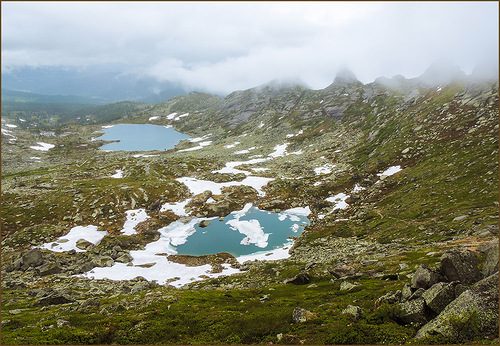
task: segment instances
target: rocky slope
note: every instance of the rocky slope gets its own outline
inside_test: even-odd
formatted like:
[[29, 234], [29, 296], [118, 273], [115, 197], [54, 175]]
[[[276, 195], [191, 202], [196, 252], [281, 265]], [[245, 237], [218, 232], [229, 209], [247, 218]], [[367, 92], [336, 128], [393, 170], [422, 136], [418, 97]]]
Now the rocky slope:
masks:
[[[498, 248], [493, 245], [498, 235], [498, 81], [472, 79], [449, 70], [444, 79], [431, 71], [416, 79], [393, 78], [362, 85], [349, 71], [342, 71], [328, 88], [313, 91], [299, 84], [274, 82], [249, 90], [235, 92], [223, 98], [195, 92], [139, 111], [137, 115], [123, 117], [117, 122], [171, 125], [201, 140], [179, 144], [176, 149], [139, 156], [128, 153], [98, 151], [101, 141], [94, 141], [99, 125], [67, 125], [52, 132], [41, 131], [15, 117], [2, 123], [2, 281], [3, 289], [2, 326], [5, 343], [265, 343], [380, 343], [431, 342], [448, 343], [496, 340], [498, 312], [493, 303], [498, 300]], [[187, 200], [191, 216], [223, 216], [251, 202], [263, 209], [276, 211], [309, 206], [311, 223], [295, 242], [287, 259], [238, 263], [225, 255], [208, 258], [174, 258], [190, 265], [211, 264], [214, 272], [229, 264], [238, 269], [238, 274], [197, 281], [179, 289], [138, 279], [126, 281], [92, 280], [78, 275], [95, 268], [130, 262], [130, 253], [159, 238], [158, 229], [179, 219], [175, 213], [159, 210], [159, 206]], [[56, 252], [31, 249], [65, 235], [73, 226], [94, 225], [110, 233], [98, 244], [80, 241], [78, 246], [86, 252]], [[178, 179], [185, 176], [217, 182], [240, 181], [254, 175], [271, 179], [260, 192], [247, 185], [224, 188], [220, 194], [204, 193], [195, 195]], [[144, 208], [151, 218], [136, 225], [137, 235], [121, 234], [128, 210]], [[29, 147], [36, 141], [55, 145], [46, 152], [35, 152]], [[118, 169], [124, 172], [121, 179], [110, 178]], [[201, 142], [209, 143], [192, 151]], [[207, 204], [209, 197], [217, 203]]]

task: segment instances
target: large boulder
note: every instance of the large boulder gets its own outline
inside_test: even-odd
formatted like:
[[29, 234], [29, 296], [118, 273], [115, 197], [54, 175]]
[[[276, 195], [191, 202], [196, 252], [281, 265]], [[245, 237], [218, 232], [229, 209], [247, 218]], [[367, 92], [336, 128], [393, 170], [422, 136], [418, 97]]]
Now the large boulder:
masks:
[[417, 269], [412, 279], [411, 283], [411, 287], [416, 289], [421, 288], [425, 289], [429, 288], [436, 283], [442, 280], [442, 278], [439, 273], [431, 269], [425, 265], [420, 265]]
[[425, 324], [428, 320], [428, 316], [426, 311], [425, 302], [423, 298], [419, 298], [412, 300], [408, 301], [398, 304], [399, 310], [397, 313], [397, 317], [402, 323], [407, 324], [414, 324], [421, 325]]
[[458, 298], [453, 301], [434, 319], [421, 328], [417, 333], [416, 338], [425, 342], [427, 340], [434, 340], [441, 343], [461, 343], [470, 341], [476, 338], [498, 338], [498, 303], [499, 299], [498, 292], [498, 272], [472, 285], [470, 289], [461, 294]]
[[427, 305], [431, 310], [437, 314], [439, 314], [449, 303], [455, 299], [455, 283], [447, 283], [441, 282], [435, 284], [430, 288], [424, 292], [423, 291], [422, 297]]
[[469, 250], [461, 249], [455, 249], [446, 252], [441, 256], [440, 271], [442, 274], [449, 282], [454, 281], [458, 281], [467, 284], [471, 284], [478, 281], [483, 277], [478, 267], [478, 260], [475, 254]]
[[23, 269], [27, 269], [31, 267], [36, 267], [40, 265], [44, 262], [43, 258], [43, 254], [41, 250], [39, 249], [33, 249], [21, 256], [22, 265]]
[[481, 267], [481, 271], [484, 277], [490, 276], [491, 275], [498, 271], [499, 267], [499, 248], [498, 239], [488, 243], [480, 247], [479, 249], [482, 253], [484, 257]]
[[41, 297], [36, 303], [36, 305], [41, 306], [56, 305], [70, 303], [74, 301], [74, 299], [73, 299], [66, 294], [58, 292], [52, 292], [48, 294]]
[[52, 263], [48, 262], [38, 267], [36, 270], [40, 276], [44, 276], [48, 275], [55, 274], [62, 272], [62, 270], [61, 266], [57, 263]]

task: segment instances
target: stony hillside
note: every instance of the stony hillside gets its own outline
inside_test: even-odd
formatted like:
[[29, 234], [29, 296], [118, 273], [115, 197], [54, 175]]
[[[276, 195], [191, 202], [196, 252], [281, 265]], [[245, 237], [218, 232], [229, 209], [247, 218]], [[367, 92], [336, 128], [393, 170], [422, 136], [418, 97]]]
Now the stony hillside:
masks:
[[[498, 248], [498, 81], [468, 77], [451, 70], [443, 77], [431, 69], [418, 78], [380, 78], [369, 84], [360, 83], [350, 71], [341, 71], [329, 87], [314, 91], [300, 84], [275, 82], [222, 97], [193, 92], [161, 104], [148, 106], [115, 122], [169, 125], [196, 138], [179, 144], [175, 149], [147, 154], [99, 151], [102, 141], [94, 139], [101, 126], [68, 124], [47, 133], [17, 118], [3, 119], [2, 128], [2, 326], [5, 343], [273, 343], [292, 344], [496, 342], [498, 336]], [[92, 269], [130, 262], [130, 253], [161, 237], [157, 230], [174, 222], [207, 215], [222, 217], [243, 208], [249, 201], [263, 210], [278, 211], [309, 207], [311, 223], [295, 241], [287, 258], [271, 261], [259, 260], [239, 263], [230, 255], [174, 259], [189, 266], [211, 264], [213, 274], [229, 265], [238, 273], [199, 280], [179, 288], [140, 279], [118, 281], [89, 279], [83, 275]], [[80, 242], [83, 252], [58, 252], [36, 248], [68, 233], [72, 226], [95, 225], [109, 234], [98, 244]], [[128, 217], [126, 211], [143, 208], [151, 218], [136, 225], [137, 235], [120, 234]], [[238, 182], [217, 192], [192, 193], [185, 178], [219, 183]], [[52, 143], [54, 148], [35, 155], [30, 148], [35, 142]], [[181, 201], [187, 201], [187, 217], [174, 213]], [[118, 179], [109, 178], [119, 169], [124, 175]]]

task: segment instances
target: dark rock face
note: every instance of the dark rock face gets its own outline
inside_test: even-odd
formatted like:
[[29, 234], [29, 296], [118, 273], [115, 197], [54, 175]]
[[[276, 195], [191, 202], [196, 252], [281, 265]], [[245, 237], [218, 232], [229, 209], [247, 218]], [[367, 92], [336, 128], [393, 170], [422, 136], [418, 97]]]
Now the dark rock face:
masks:
[[411, 286], [413, 288], [421, 288], [426, 289], [430, 287], [441, 280], [441, 276], [436, 272], [429, 268], [425, 265], [420, 265], [416, 271], [412, 279]]
[[498, 272], [478, 282], [452, 302], [434, 319], [420, 329], [415, 337], [418, 339], [437, 338], [439, 342], [454, 343], [466, 342], [477, 338], [498, 338]]
[[405, 324], [415, 324], [422, 325], [426, 323], [428, 319], [425, 307], [425, 302], [423, 298], [418, 298], [416, 299], [399, 304], [400, 311], [398, 312], [397, 317]]
[[297, 285], [301, 285], [310, 283], [311, 279], [309, 275], [306, 273], [301, 273], [292, 278], [285, 280], [285, 283], [288, 283]]
[[475, 254], [467, 250], [452, 250], [442, 254], [441, 261], [440, 271], [449, 282], [454, 281], [459, 281], [466, 284], [471, 284], [479, 281], [482, 277], [481, 273], [478, 267], [478, 260]]
[[424, 292], [423, 291], [422, 297], [429, 308], [434, 312], [438, 314], [453, 300], [455, 299], [455, 287], [456, 283], [445, 283], [442, 282], [435, 284], [430, 288]]
[[61, 293], [56, 292], [52, 292], [48, 294], [43, 296], [37, 301], [36, 305], [43, 306], [56, 305], [70, 303], [74, 301], [73, 299], [66, 295]]

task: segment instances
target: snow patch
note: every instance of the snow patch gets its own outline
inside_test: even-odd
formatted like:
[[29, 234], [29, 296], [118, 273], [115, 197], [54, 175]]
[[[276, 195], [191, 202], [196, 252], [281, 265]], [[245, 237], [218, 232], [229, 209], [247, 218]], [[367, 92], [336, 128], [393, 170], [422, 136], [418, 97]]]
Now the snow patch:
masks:
[[336, 165], [325, 164], [325, 165], [314, 168], [314, 171], [316, 175], [330, 174], [335, 166]]
[[123, 170], [119, 169], [118, 168], [115, 172], [115, 174], [111, 175], [111, 178], [123, 178]]
[[73, 250], [77, 252], [85, 252], [85, 250], [80, 249], [76, 247], [76, 242], [81, 239], [87, 240], [95, 245], [99, 243], [106, 234], [107, 236], [107, 231], [98, 231], [97, 226], [90, 225], [86, 226], [77, 226], [72, 228], [66, 235], [59, 238], [54, 242], [46, 243], [40, 247], [56, 252], [61, 252]]
[[346, 209], [348, 206], [349, 205], [345, 202], [346, 200], [349, 196], [344, 193], [339, 193], [335, 195], [326, 199], [326, 201], [330, 202], [335, 204], [332, 210], [342, 209]]
[[38, 145], [36, 146], [30, 146], [30, 148], [35, 150], [42, 151], [47, 151], [55, 147], [55, 146], [56, 145], [47, 143], [41, 142], [37, 142]]
[[379, 177], [386, 177], [391, 176], [397, 173], [402, 170], [400, 165], [396, 165], [398, 166], [392, 166], [387, 169], [386, 170], [382, 172], [377, 174]]
[[134, 210], [130, 210], [126, 211], [126, 220], [121, 231], [122, 234], [129, 235], [135, 234], [138, 232], [134, 229], [138, 224], [148, 219], [149, 217], [146, 212], [145, 209], [136, 209]]
[[269, 157], [274, 158], [281, 157], [286, 155], [286, 149], [289, 144], [290, 143], [283, 143], [285, 144], [277, 145], [274, 147], [274, 151], [268, 155]]
[[159, 119], [159, 116], [153, 116], [149, 118], [149, 122], [150, 121]]

